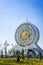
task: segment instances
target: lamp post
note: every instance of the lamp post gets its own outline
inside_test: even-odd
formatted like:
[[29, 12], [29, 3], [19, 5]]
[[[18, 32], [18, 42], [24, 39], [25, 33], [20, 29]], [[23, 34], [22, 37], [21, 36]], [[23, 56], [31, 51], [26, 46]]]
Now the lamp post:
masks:
[[12, 42], [11, 46], [12, 44], [13, 55], [14, 57], [15, 55], [15, 44], [14, 46]]

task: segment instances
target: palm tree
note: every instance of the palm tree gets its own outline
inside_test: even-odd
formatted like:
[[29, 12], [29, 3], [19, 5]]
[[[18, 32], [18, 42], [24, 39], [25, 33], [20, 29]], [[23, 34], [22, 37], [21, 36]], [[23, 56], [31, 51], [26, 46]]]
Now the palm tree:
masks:
[[7, 43], [7, 39], [4, 44], [5, 52], [5, 57], [7, 57], [7, 46], [10, 44]]

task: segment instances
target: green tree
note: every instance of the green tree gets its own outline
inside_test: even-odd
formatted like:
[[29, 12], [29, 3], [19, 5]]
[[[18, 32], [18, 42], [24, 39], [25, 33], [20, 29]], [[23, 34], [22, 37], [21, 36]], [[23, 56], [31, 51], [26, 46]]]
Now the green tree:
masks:
[[42, 59], [42, 55], [40, 51], [39, 50], [40, 61]]
[[18, 50], [17, 49], [16, 55], [17, 53], [17, 62], [20, 62], [20, 54]]
[[24, 49], [22, 49], [22, 57], [24, 60]]
[[7, 57], [7, 46], [10, 44], [7, 43], [7, 39], [4, 44], [5, 52], [5, 57]]
[[1, 50], [1, 57], [3, 57], [3, 50]]
[[1, 42], [0, 46], [1, 51], [0, 49], [1, 52], [1, 57], [3, 57], [3, 54], [2, 43]]

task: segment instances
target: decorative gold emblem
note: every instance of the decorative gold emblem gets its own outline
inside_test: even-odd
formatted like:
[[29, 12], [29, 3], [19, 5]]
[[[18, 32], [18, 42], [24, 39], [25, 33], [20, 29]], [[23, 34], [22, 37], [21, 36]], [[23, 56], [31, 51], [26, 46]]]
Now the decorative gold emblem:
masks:
[[30, 38], [30, 32], [26, 31], [25, 31], [20, 34], [22, 35], [20, 35], [23, 40], [26, 40]]

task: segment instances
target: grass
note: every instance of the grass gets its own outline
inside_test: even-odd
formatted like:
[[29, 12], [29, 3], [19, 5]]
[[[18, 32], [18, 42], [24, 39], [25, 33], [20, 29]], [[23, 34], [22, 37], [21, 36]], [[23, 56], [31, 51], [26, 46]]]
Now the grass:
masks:
[[40, 61], [39, 59], [26, 59], [28, 58], [23, 59], [21, 58], [19, 63], [17, 62], [17, 58], [0, 58], [0, 65], [43, 65], [43, 60]]

